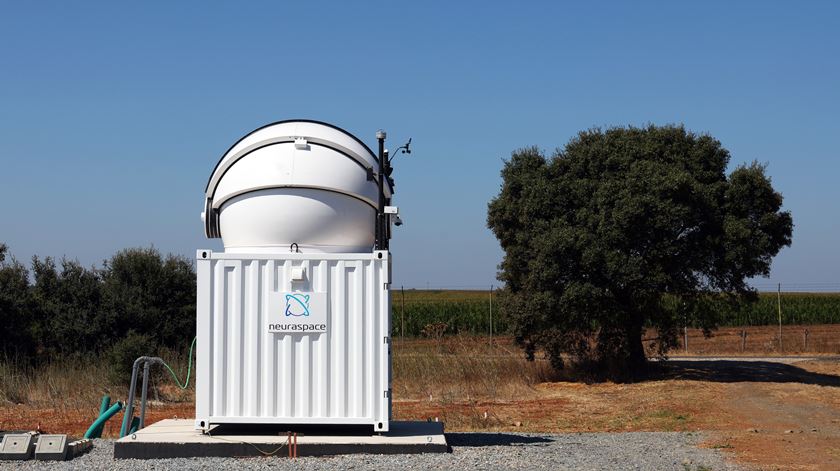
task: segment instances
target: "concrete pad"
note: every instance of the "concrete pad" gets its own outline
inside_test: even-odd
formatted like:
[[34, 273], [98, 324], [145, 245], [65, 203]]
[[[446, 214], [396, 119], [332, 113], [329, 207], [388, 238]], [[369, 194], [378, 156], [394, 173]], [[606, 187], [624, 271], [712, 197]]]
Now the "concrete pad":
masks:
[[32, 458], [35, 447], [35, 443], [34, 438], [38, 435], [34, 433], [21, 433], [19, 434], [5, 434], [0, 445], [0, 460], [27, 460]]
[[61, 461], [66, 460], [68, 456], [67, 435], [63, 434], [43, 434], [38, 437], [38, 441], [34, 451], [36, 460], [57, 460]]
[[[243, 427], [232, 429], [214, 425], [207, 434], [194, 430], [194, 419], [166, 419], [151, 425], [131, 435], [121, 438], [115, 443], [114, 457], [145, 459], [187, 457], [203, 457], [290, 456], [287, 431], [276, 430], [269, 432], [265, 427], [248, 429]], [[328, 426], [316, 431], [307, 431], [305, 435], [299, 432], [297, 438], [297, 456], [320, 456], [363, 453], [376, 454], [399, 454], [438, 453], [450, 451], [445, 439], [443, 423], [433, 422], [390, 422], [390, 432], [371, 435], [332, 435]]]

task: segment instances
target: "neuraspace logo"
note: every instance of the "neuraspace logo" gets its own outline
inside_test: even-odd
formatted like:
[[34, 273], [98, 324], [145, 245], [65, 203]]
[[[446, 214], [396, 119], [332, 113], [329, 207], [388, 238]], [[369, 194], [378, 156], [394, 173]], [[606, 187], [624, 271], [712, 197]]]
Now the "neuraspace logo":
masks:
[[286, 302], [285, 315], [288, 316], [310, 316], [310, 295], [298, 294], [286, 294], [285, 297]]
[[[281, 293], [272, 299], [274, 306], [270, 306], [271, 314], [268, 325], [268, 331], [279, 333], [322, 333], [327, 331], [327, 300], [326, 293], [302, 292]], [[279, 299], [280, 303], [276, 303]]]

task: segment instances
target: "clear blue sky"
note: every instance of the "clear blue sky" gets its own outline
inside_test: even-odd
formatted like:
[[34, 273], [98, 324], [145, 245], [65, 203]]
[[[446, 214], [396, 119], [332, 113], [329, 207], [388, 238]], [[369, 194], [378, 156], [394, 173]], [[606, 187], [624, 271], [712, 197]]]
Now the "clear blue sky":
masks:
[[733, 153], [733, 164], [755, 160], [769, 163], [769, 171], [795, 221], [794, 244], [777, 257], [769, 283], [840, 283], [840, 253], [838, 249], [840, 178], [840, 9], [831, 2], [582, 2], [578, 4], [510, 2], [234, 2], [221, 6], [205, 2], [4, 2], [0, 8], [0, 237], [18, 259], [27, 261], [33, 254], [74, 257], [86, 265], [97, 264], [122, 247], [154, 245], [161, 250], [194, 256], [195, 248], [221, 248], [218, 242], [204, 239], [199, 218], [205, 182], [221, 154], [242, 135], [270, 121], [292, 118], [317, 118], [344, 127], [372, 145], [377, 128], [388, 130], [391, 148], [413, 136], [414, 154], [396, 159], [397, 199], [406, 224], [397, 229], [393, 245], [396, 286], [481, 287], [493, 283], [502, 251], [485, 225], [487, 201], [499, 191], [501, 162], [514, 149], [535, 144], [549, 151], [564, 144], [579, 130], [595, 126], [684, 123], [689, 129], [714, 135]]

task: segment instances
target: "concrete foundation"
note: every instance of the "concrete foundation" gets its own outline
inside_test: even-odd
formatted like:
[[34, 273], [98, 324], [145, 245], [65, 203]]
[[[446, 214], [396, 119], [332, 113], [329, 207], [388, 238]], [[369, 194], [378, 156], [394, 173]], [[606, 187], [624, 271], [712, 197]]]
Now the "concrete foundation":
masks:
[[298, 427], [296, 445], [293, 437], [290, 441], [288, 427], [214, 426], [206, 435], [194, 429], [194, 419], [167, 419], [151, 425], [131, 435], [122, 438], [115, 443], [114, 457], [144, 459], [187, 457], [203, 457], [290, 456], [294, 451], [298, 457], [364, 453], [373, 454], [397, 454], [440, 453], [450, 451], [445, 438], [443, 423], [433, 422], [391, 422], [390, 432], [380, 434], [351, 435], [347, 429], [324, 428], [316, 429], [309, 427], [302, 432]]

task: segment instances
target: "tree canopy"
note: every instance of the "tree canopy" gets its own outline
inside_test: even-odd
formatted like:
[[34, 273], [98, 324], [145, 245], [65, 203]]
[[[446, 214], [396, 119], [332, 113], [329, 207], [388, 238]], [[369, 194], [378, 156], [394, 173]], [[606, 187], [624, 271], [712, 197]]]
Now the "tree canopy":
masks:
[[101, 268], [86, 268], [74, 260], [63, 259], [58, 263], [52, 258], [33, 257], [31, 272], [19, 262], [7, 257], [7, 247], [0, 243], [0, 356], [10, 357], [22, 362], [47, 361], [57, 356], [129, 350], [133, 352], [142, 346], [146, 354], [154, 354], [158, 347], [181, 348], [189, 345], [195, 333], [195, 274], [192, 261], [180, 256], [162, 256], [155, 248], [133, 248], [120, 251], [107, 260]]
[[678, 328], [689, 322], [708, 331], [717, 325], [716, 310], [704, 308], [709, 303], [735, 303], [750, 299], [755, 294], [746, 282], [747, 278], [769, 275], [772, 257], [791, 242], [793, 224], [790, 213], [782, 210], [782, 196], [774, 190], [763, 166], [757, 163], [739, 166], [727, 176], [730, 153], [712, 136], [695, 134], [677, 125], [584, 130], [548, 158], [537, 148], [518, 149], [503, 166], [501, 192], [489, 204], [488, 223], [505, 252], [498, 277], [507, 285], [499, 302], [513, 326], [515, 337], [531, 359], [538, 349], [544, 350], [556, 368], [562, 367], [564, 357], [602, 367], [612, 378], [630, 378], [643, 371], [646, 363], [642, 335], [648, 325], [658, 331], [651, 345], [662, 355], [677, 344]]
[[31, 296], [27, 269], [20, 263], [12, 258], [7, 257], [7, 245], [0, 243], [0, 356], [16, 358], [29, 358], [34, 352], [34, 340], [32, 328], [33, 320], [31, 312], [33, 306]]

